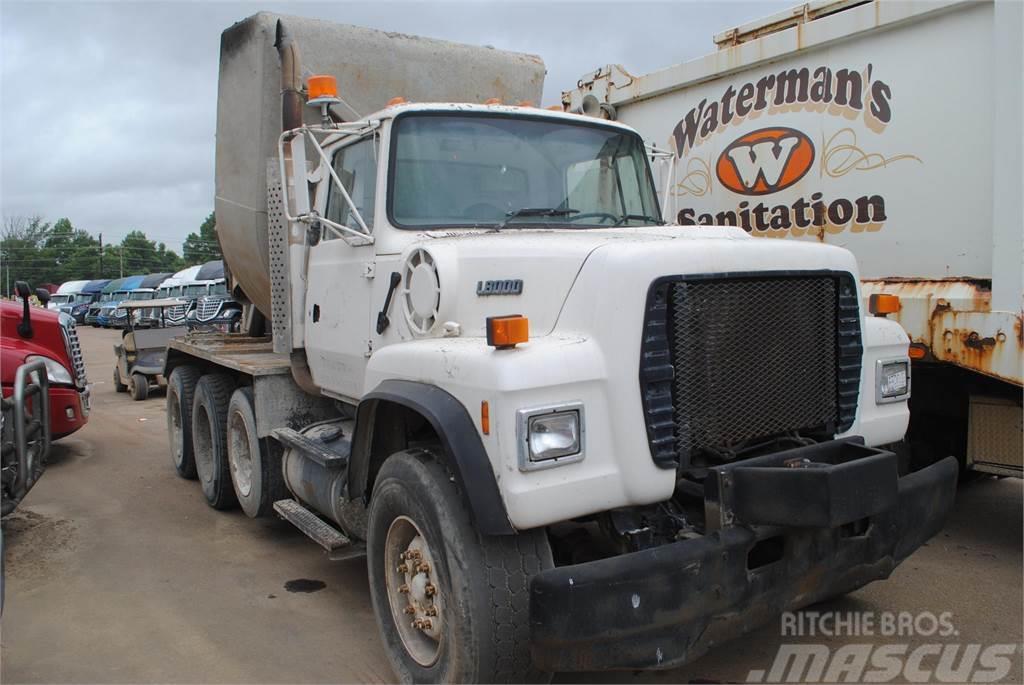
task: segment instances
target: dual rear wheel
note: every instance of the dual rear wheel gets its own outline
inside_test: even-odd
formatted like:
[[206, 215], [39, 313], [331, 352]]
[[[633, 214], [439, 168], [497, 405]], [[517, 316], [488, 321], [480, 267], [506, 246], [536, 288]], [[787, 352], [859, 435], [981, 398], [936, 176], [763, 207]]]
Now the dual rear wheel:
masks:
[[222, 373], [203, 374], [193, 366], [179, 366], [173, 371], [168, 381], [167, 400], [167, 417], [171, 456], [178, 476], [188, 479], [198, 479], [208, 504], [217, 510], [229, 509], [239, 505], [247, 515], [254, 518], [268, 514], [274, 501], [287, 497], [281, 467], [281, 449], [276, 442], [257, 435], [252, 388], [237, 385], [234, 376]]

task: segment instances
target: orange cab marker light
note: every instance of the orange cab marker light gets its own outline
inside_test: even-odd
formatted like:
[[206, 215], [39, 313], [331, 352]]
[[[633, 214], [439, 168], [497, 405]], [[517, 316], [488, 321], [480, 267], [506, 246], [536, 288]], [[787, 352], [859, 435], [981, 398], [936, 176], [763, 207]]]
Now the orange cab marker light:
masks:
[[392, 98], [387, 102], [386, 106], [389, 107], [407, 103], [407, 100], [401, 96], [397, 96]]
[[900, 308], [900, 300], [897, 295], [884, 294], [872, 294], [869, 299], [869, 310], [873, 315], [882, 316], [899, 312]]
[[529, 336], [528, 318], [520, 315], [509, 315], [511, 316], [488, 317], [486, 321], [487, 345], [502, 349], [511, 348], [520, 343], [528, 342]]
[[502, 104], [501, 100], [498, 98], [491, 98], [486, 100], [483, 104], [488, 105], [498, 105]]
[[523, 100], [519, 102], [518, 102], [517, 106], [520, 107], [534, 107], [534, 103], [530, 100]]
[[921, 344], [911, 344], [909, 347], [908, 356], [913, 359], [917, 360], [925, 358], [927, 354], [927, 347]]
[[547, 110], [552, 111], [563, 112], [564, 110], [562, 106], [560, 105], [553, 105], [546, 107]]
[[333, 99], [338, 97], [338, 88], [336, 78], [330, 75], [310, 75], [307, 82], [308, 100], [313, 101], [322, 98], [329, 98]]
[[489, 404], [487, 400], [481, 402], [481, 430], [484, 435], [490, 435]]

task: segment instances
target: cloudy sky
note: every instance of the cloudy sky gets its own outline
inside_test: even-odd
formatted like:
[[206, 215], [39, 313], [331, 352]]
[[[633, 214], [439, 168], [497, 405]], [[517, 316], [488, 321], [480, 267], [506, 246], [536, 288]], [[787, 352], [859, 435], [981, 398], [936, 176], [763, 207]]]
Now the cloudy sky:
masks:
[[57, 2], [0, 0], [0, 207], [4, 216], [38, 214], [51, 221], [63, 216], [94, 234], [102, 230], [105, 242], [115, 242], [135, 227], [179, 252], [182, 240], [212, 210], [216, 79], [220, 31], [239, 19], [265, 10], [538, 54], [548, 67], [543, 105], [551, 104], [584, 73], [607, 63], [621, 63], [632, 73], [641, 74], [712, 52], [712, 34], [799, 3], [795, 0], [691, 2], [466, 2], [462, 3], [334, 2]]

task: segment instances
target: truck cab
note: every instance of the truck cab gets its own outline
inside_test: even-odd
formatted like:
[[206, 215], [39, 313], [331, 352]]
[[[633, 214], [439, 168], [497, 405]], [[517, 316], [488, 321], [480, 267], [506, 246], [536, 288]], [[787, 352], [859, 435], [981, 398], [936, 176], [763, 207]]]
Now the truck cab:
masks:
[[[898, 325], [862, 310], [857, 262], [841, 247], [753, 239], [736, 226], [686, 228], [662, 217], [646, 146], [636, 130], [618, 123], [538, 108], [543, 64], [536, 58], [260, 14], [224, 32], [217, 142], [217, 228], [235, 297], [246, 303], [241, 335], [192, 335], [170, 341], [165, 369], [171, 454], [179, 475], [197, 478], [210, 506], [281, 515], [325, 548], [330, 559], [366, 553], [372, 602], [390, 662], [401, 681], [527, 681], [551, 671], [654, 668], [682, 663], [772, 617], [882, 578], [940, 528], [952, 504], [957, 466], [948, 460], [902, 479], [888, 444], [902, 439], [909, 413], [908, 338]], [[300, 42], [316, 62], [352, 74], [343, 57], [369, 45], [390, 55], [378, 78], [343, 80], [344, 104], [330, 73], [301, 78]], [[452, 102], [433, 102], [420, 82], [386, 70], [445, 56], [443, 84]], [[240, 108], [235, 96], [256, 92], [265, 109]], [[261, 70], [275, 49], [280, 59], [279, 82]], [[486, 90], [500, 81], [506, 88], [500, 100]], [[389, 99], [394, 82], [407, 88], [402, 98]], [[342, 116], [342, 105], [366, 115]]]

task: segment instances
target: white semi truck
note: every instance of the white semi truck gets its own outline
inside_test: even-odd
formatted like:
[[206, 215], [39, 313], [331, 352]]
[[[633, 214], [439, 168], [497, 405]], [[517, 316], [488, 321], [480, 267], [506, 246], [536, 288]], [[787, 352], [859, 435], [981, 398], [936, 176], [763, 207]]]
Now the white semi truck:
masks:
[[1024, 237], [1022, 213], [1022, 74], [1024, 70], [1024, 5], [1019, 0], [902, 2], [830, 0], [810, 3], [715, 35], [718, 52], [639, 77], [614, 64], [593, 71], [562, 97], [567, 109], [627, 123], [666, 153], [656, 158], [663, 209], [682, 225], [738, 225], [752, 235], [840, 245], [852, 251], [861, 267], [862, 293], [910, 335], [914, 385], [908, 441], [915, 467], [954, 454], [964, 469], [1020, 477], [1022, 466], [1022, 386], [1024, 382]]
[[545, 680], [553, 670], [660, 668], [681, 664], [787, 610], [847, 592], [887, 575], [941, 526], [955, 495], [955, 459], [900, 478], [894, 453], [876, 447], [902, 439], [908, 419], [908, 339], [897, 323], [864, 312], [855, 258], [837, 246], [751, 239], [741, 228], [695, 229], [664, 222], [643, 141], [632, 127], [538, 107], [545, 67], [537, 57], [260, 13], [225, 30], [221, 45], [216, 166], [216, 225], [235, 298], [247, 303], [241, 334], [195, 334], [169, 342], [167, 412], [172, 456], [179, 475], [198, 479], [211, 507], [240, 507], [251, 517], [276, 512], [325, 548], [331, 559], [367, 555], [371, 597], [388, 657], [401, 681], [514, 682]]

